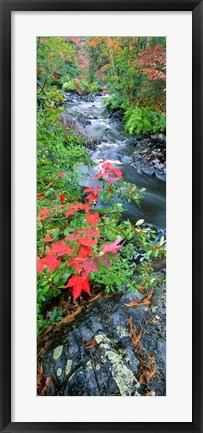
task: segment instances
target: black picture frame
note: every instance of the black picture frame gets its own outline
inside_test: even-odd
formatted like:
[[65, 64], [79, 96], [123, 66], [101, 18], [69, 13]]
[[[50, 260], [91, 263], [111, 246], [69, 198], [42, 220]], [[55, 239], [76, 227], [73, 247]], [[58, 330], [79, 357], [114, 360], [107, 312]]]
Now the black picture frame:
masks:
[[[185, 431], [190, 432], [202, 432], [202, 426], [202, 367], [201, 362], [202, 346], [201, 335], [202, 323], [201, 319], [202, 305], [202, 289], [201, 248], [202, 244], [201, 195], [203, 179], [201, 174], [202, 162], [202, 116], [201, 112], [202, 104], [203, 38], [203, 6], [202, 1], [196, 0], [104, 0], [100, 1], [64, 0], [32, 0], [0, 0], [1, 58], [1, 71], [0, 80], [1, 84], [0, 111], [1, 150], [0, 159], [1, 187], [0, 214], [1, 243], [0, 262], [1, 289], [0, 294], [1, 322], [0, 347], [0, 363], [1, 395], [0, 400], [1, 432], [47, 432], [51, 433], [62, 432], [76, 432], [94, 431], [100, 433], [117, 431], [121, 432], [130, 431], [147, 433], [152, 431], [173, 432]], [[74, 10], [87, 11], [91, 10], [102, 11], [192, 11], [192, 36], [193, 98], [192, 103], [193, 119], [193, 132], [192, 136], [193, 144], [193, 160], [192, 164], [193, 172], [193, 184], [192, 188], [193, 196], [193, 297], [193, 372], [192, 423], [157, 422], [153, 423], [109, 423], [105, 422], [91, 423], [69, 423], [33, 422], [27, 423], [11, 422], [11, 272], [11, 101], [11, 11], [68, 11]]]

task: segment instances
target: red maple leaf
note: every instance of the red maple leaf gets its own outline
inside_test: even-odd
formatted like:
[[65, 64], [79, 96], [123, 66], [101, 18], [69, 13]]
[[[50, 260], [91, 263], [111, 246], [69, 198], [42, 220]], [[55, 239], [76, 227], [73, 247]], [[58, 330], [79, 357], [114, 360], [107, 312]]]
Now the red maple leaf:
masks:
[[107, 180], [111, 183], [115, 182], [117, 179], [112, 177], [108, 177]]
[[65, 239], [71, 242], [73, 241], [77, 241], [78, 235], [74, 233], [71, 233], [67, 235]]
[[85, 271], [84, 270], [83, 276], [87, 277], [91, 272], [98, 272], [98, 267], [97, 263], [96, 263], [92, 260], [88, 258], [83, 262], [82, 266]]
[[[77, 233], [81, 233], [89, 235], [89, 236], [99, 238], [100, 236], [100, 234], [98, 230], [89, 226], [88, 225], [85, 229], [81, 230], [76, 230]], [[75, 236], [77, 236], [76, 234]]]
[[71, 204], [68, 209], [67, 214], [66, 212], [66, 217], [70, 216], [68, 215], [73, 215], [74, 214], [76, 210], [75, 209], [75, 205], [73, 204]]
[[81, 276], [74, 276], [70, 278], [66, 286], [67, 287], [72, 287], [73, 294], [73, 298], [74, 302], [81, 294], [83, 290], [89, 294], [90, 294], [90, 287], [89, 282], [87, 277]]
[[85, 192], [91, 192], [91, 193], [87, 195], [87, 199], [91, 205], [93, 202], [98, 200], [98, 192], [103, 188], [96, 188], [92, 186], [91, 186], [87, 188], [86, 187]]
[[47, 208], [43, 208], [42, 210], [41, 208], [39, 212], [40, 216], [41, 217], [37, 218], [37, 221], [40, 221], [47, 218], [49, 215], [49, 210], [51, 209]]
[[37, 262], [37, 272], [42, 273], [44, 268], [44, 264], [43, 259], [38, 259]]
[[86, 212], [88, 212], [90, 210], [90, 206], [87, 204], [83, 204], [83, 205], [82, 209]]
[[82, 275], [87, 277], [91, 272], [98, 272], [98, 266], [97, 262], [85, 257], [74, 257], [76, 258], [72, 258], [68, 261], [67, 266], [69, 266], [73, 265], [73, 268], [78, 271], [79, 274], [82, 271], [84, 271]]
[[74, 252], [74, 249], [70, 249], [72, 248], [64, 242], [66, 241], [60, 241], [58, 242], [54, 242], [56, 243], [52, 244], [52, 250], [53, 252], [58, 254], [58, 256], [64, 255], [65, 254], [69, 256]]
[[116, 169], [110, 168], [112, 167], [112, 163], [110, 162], [105, 162], [101, 164], [98, 166], [102, 168], [101, 169], [97, 175], [92, 179], [98, 179], [103, 177], [103, 178], [107, 177], [107, 179], [105, 179], [111, 183], [115, 182], [117, 180], [115, 177], [111, 177], [114, 173], [120, 179], [122, 179], [122, 173], [120, 169], [114, 168]]
[[94, 194], [98, 194], [98, 192], [103, 188], [96, 188], [92, 186], [87, 187], [84, 191], [85, 192], [93, 192]]
[[96, 194], [91, 193], [89, 194], [88, 194], [86, 198], [87, 198], [88, 201], [91, 205], [94, 201], [98, 201], [98, 195]]
[[117, 169], [113, 169], [112, 172], [117, 175], [118, 178], [121, 179], [122, 179], [122, 174], [121, 170], [116, 168]]
[[76, 258], [71, 258], [67, 263], [67, 267], [68, 267], [72, 265], [73, 265], [73, 268], [78, 271], [79, 274], [83, 269], [82, 262], [86, 260], [85, 257], [74, 257]]
[[49, 255], [42, 259], [38, 259], [38, 272], [42, 273], [43, 269], [43, 265], [46, 265], [49, 269], [52, 274], [55, 269], [55, 268], [61, 264], [61, 261], [58, 259], [56, 257], [53, 251], [52, 253], [51, 251], [50, 255]]
[[96, 211], [95, 213], [89, 214], [86, 216], [86, 222], [91, 224], [95, 226], [100, 219], [99, 215]]
[[55, 239], [54, 238], [48, 237], [47, 238], [43, 238], [42, 241], [45, 242], [51, 242]]
[[101, 163], [102, 170], [103, 169], [107, 169], [111, 167], [112, 165], [112, 163], [107, 161], [108, 162]]
[[78, 253], [80, 257], [91, 257], [93, 253], [91, 248], [88, 246], [81, 246]]
[[102, 249], [101, 251], [103, 254], [109, 252], [117, 253], [117, 250], [123, 246], [118, 244], [122, 241], [122, 238], [118, 238], [118, 239], [113, 242], [114, 243], [108, 244], [104, 244]]
[[83, 211], [87, 212], [91, 209], [90, 208], [88, 204], [84, 204], [80, 202], [79, 202], [75, 204], [70, 204], [70, 205], [66, 214], [66, 217], [70, 216], [68, 215], [72, 215], [76, 212], [80, 210], [85, 210]]
[[87, 236], [83, 237], [85, 238], [79, 237], [78, 236], [78, 241], [79, 241], [81, 245], [88, 246], [93, 246], [97, 245], [97, 240], [93, 240], [91, 237]]

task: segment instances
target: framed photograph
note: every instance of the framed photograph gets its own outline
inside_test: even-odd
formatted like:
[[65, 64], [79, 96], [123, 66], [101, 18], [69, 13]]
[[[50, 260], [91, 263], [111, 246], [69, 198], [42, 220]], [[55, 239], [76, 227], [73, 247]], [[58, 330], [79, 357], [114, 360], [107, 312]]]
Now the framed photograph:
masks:
[[202, 162], [201, 139], [202, 1], [131, 1], [127, 2], [34, 1], [19, 1], [1, 0], [1, 180], [1, 432], [118, 431], [202, 431], [201, 336], [201, 166]]

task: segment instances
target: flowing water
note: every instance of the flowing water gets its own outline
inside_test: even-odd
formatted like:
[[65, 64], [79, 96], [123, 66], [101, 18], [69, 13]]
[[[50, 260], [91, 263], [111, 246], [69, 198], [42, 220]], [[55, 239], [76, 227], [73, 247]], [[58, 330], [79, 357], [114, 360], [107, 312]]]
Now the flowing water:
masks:
[[[78, 123], [82, 122], [84, 129], [93, 142], [98, 143], [95, 149], [89, 152], [91, 157], [98, 164], [103, 161], [111, 161], [114, 165], [122, 170], [124, 180], [136, 185], [138, 189], [146, 188], [140, 207], [133, 203], [125, 203], [126, 215], [133, 222], [140, 218], [144, 219], [146, 224], [155, 228], [161, 233], [165, 233], [166, 223], [166, 185], [164, 181], [160, 180], [155, 177], [137, 173], [135, 169], [129, 164], [132, 160], [131, 156], [136, 149], [133, 144], [132, 138], [125, 131], [122, 122], [118, 119], [109, 116], [104, 104], [104, 100], [108, 96], [96, 96], [92, 97], [92, 102], [85, 101], [84, 98], [74, 94], [68, 94], [64, 112], [63, 115], [73, 119], [77, 119]], [[81, 184], [85, 186], [96, 185], [96, 181], [92, 182], [92, 178], [98, 172], [97, 168], [88, 169], [84, 166], [80, 168]]]

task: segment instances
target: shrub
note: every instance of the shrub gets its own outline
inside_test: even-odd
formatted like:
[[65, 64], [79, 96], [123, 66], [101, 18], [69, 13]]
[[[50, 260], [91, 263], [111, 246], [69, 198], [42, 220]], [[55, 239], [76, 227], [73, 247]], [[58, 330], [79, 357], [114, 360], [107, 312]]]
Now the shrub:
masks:
[[75, 91], [76, 90], [75, 87], [74, 83], [71, 81], [66, 82], [68, 81], [64, 82], [63, 86], [62, 87], [65, 92], [71, 91]]
[[63, 75], [62, 75], [59, 80], [60, 84], [62, 85], [67, 82], [70, 82], [71, 80], [70, 76], [67, 74]]
[[152, 133], [165, 132], [166, 128], [166, 117], [165, 113], [157, 112], [159, 111], [154, 111], [149, 107], [144, 107], [142, 108], [137, 106], [131, 109], [131, 107], [127, 109], [124, 115], [125, 127], [126, 131], [131, 134], [135, 134], [140, 132], [147, 133], [151, 132]]
[[97, 93], [98, 91], [98, 84], [96, 83], [92, 83], [91, 85], [90, 83], [89, 92], [92, 93]]
[[81, 79], [80, 82], [80, 84], [82, 88], [83, 92], [88, 93], [89, 91], [89, 82], [87, 80], [83, 79]]

